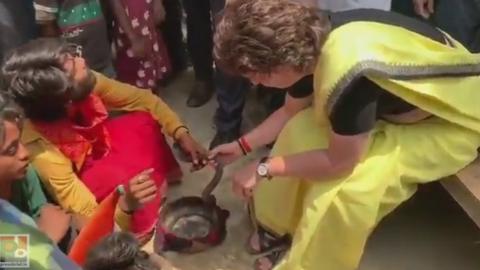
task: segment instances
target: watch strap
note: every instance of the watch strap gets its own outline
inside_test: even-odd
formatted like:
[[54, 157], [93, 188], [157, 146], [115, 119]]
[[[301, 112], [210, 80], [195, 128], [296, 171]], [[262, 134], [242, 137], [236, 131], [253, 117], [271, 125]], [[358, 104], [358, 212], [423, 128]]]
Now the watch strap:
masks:
[[268, 171], [269, 167], [268, 169], [268, 165], [267, 163], [270, 158], [271, 157], [265, 156], [260, 159], [259, 166], [262, 164], [267, 167], [267, 175], [263, 176], [260, 176], [269, 180], [273, 178], [272, 177], [269, 173]]

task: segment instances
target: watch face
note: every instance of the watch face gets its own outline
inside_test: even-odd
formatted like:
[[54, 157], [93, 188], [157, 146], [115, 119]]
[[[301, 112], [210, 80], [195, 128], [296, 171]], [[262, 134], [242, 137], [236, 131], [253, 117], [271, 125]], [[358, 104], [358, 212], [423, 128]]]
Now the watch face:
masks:
[[258, 168], [257, 166], [257, 171], [258, 175], [263, 177], [267, 176], [268, 172], [268, 167], [264, 164], [259, 164]]

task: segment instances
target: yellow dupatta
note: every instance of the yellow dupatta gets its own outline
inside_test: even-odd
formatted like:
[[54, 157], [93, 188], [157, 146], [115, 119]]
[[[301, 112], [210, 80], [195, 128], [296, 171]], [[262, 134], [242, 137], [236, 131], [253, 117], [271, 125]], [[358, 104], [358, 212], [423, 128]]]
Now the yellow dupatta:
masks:
[[331, 33], [323, 49], [315, 71], [315, 99], [318, 117], [323, 117], [325, 110], [328, 113], [344, 89], [358, 77], [365, 76], [385, 89], [407, 101], [435, 115], [463, 126], [480, 132], [480, 107], [478, 103], [480, 96], [479, 86], [480, 64], [480, 54], [472, 54], [459, 43], [445, 34], [445, 39], [448, 45], [441, 44], [431, 39], [399, 27], [373, 22], [354, 22], [340, 27]]

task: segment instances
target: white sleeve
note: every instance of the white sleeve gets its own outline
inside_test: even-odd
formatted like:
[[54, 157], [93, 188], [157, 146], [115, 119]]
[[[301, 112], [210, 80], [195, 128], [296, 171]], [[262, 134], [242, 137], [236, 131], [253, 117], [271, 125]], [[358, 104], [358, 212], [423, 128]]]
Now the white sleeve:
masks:
[[386, 10], [390, 10], [391, 6], [391, 0], [317, 0], [318, 6], [319, 8], [334, 11], [334, 12], [338, 11], [342, 11], [354, 9], [365, 8], [372, 8]]

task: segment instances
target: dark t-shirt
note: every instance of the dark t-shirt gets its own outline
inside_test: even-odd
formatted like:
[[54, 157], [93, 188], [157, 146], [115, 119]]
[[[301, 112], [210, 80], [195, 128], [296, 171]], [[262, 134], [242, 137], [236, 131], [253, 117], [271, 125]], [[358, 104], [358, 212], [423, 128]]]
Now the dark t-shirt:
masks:
[[0, 3], [0, 63], [9, 51], [36, 37], [36, 28], [35, 24], [32, 0], [2, 0]]
[[[331, 113], [329, 117], [334, 132], [341, 135], [357, 135], [368, 131], [372, 129], [378, 119], [387, 114], [398, 114], [407, 112], [415, 109], [415, 106], [388, 92], [365, 77], [360, 77], [351, 83], [333, 106]], [[446, 43], [445, 39], [442, 33], [435, 28], [421, 21], [398, 14], [379, 10], [369, 9], [358, 9], [349, 11], [334, 13], [330, 15], [333, 30], [334, 29], [350, 22], [361, 21], [371, 21], [393, 25], [402, 27], [409, 30], [430, 38], [441, 43]], [[308, 76], [299, 81], [288, 90], [289, 95], [296, 98], [300, 98], [308, 96], [313, 93], [313, 76]]]
[[42, 23], [51, 19], [56, 21], [62, 33], [62, 36], [69, 42], [81, 45], [83, 49], [83, 55], [86, 60], [88, 65], [93, 69], [101, 72], [111, 64], [111, 56], [110, 45], [108, 40], [107, 27], [103, 14], [102, 8], [99, 0], [34, 0], [36, 10], [37, 22]]

